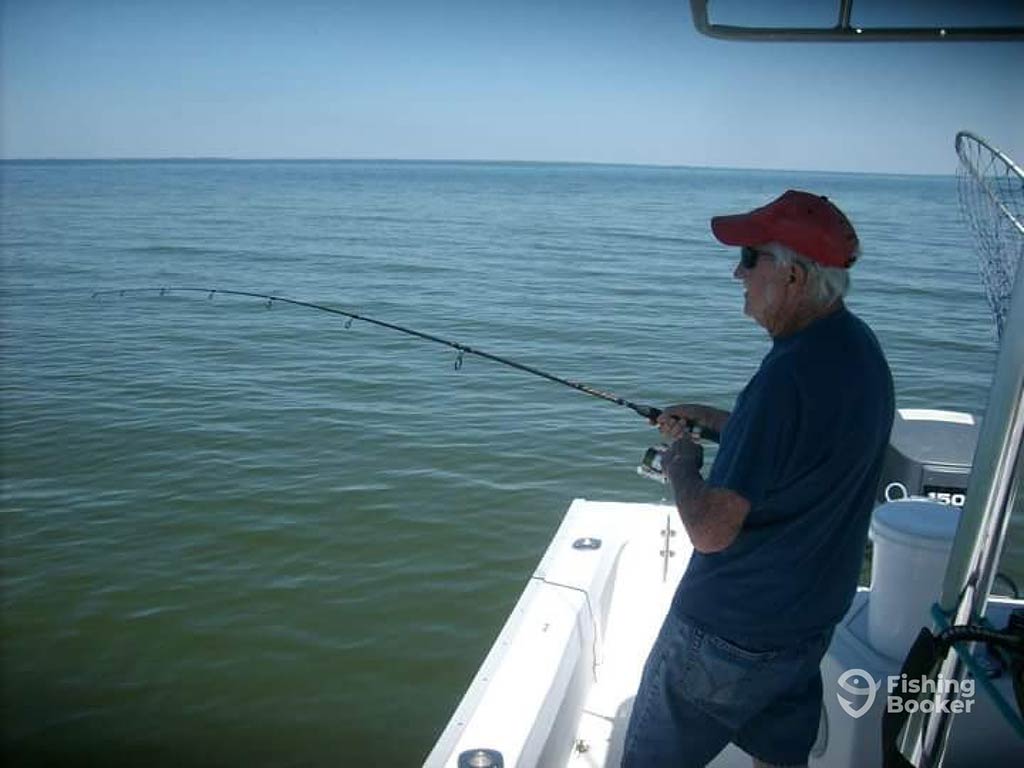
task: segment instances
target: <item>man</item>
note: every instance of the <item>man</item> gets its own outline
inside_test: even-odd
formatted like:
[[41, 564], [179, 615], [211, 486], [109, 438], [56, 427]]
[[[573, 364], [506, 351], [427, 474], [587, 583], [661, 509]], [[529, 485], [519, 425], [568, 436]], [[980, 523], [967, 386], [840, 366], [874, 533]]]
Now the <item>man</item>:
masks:
[[[849, 270], [859, 255], [858, 238], [845, 215], [825, 197], [790, 190], [776, 200], [747, 214], [712, 218], [711, 227], [718, 241], [743, 248], [734, 276], [744, 282], [744, 312], [769, 332], [774, 344], [730, 413], [706, 406], [680, 405], [665, 410], [657, 425], [671, 442], [662, 459], [678, 510], [695, 550], [645, 667], [624, 745], [623, 766], [703, 766], [731, 741], [753, 757], [755, 766], [805, 766], [818, 730], [822, 693], [819, 665], [836, 623], [843, 617], [855, 593], [873, 501], [892, 424], [894, 404], [892, 377], [875, 335], [844, 306]], [[683, 424], [685, 419], [721, 433], [719, 451], [706, 483], [699, 474], [701, 449]]]

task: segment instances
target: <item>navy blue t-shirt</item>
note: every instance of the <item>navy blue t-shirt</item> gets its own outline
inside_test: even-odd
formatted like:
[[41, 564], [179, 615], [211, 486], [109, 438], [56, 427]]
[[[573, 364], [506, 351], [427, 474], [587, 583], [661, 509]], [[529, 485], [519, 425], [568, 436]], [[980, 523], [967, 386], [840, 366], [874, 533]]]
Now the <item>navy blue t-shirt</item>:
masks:
[[719, 451], [707, 481], [709, 486], [733, 490], [750, 502], [750, 510], [733, 544], [718, 553], [694, 553], [675, 596], [672, 609], [724, 637], [764, 647], [784, 645], [830, 630], [844, 615], [855, 593], [873, 502], [894, 415], [893, 382], [877, 338], [864, 323], [843, 307], [791, 336], [777, 339], [753, 378], [740, 394], [721, 434]]

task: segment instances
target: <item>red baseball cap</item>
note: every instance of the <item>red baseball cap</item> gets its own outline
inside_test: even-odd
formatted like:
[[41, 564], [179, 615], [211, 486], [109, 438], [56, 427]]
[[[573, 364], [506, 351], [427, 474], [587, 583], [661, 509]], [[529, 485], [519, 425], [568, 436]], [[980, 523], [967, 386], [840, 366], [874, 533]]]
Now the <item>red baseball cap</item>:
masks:
[[849, 220], [828, 198], [801, 191], [789, 190], [769, 204], [744, 214], [714, 217], [711, 221], [711, 228], [716, 238], [728, 246], [756, 246], [776, 242], [786, 246], [796, 252], [825, 266], [849, 268], [857, 258], [858, 238]]

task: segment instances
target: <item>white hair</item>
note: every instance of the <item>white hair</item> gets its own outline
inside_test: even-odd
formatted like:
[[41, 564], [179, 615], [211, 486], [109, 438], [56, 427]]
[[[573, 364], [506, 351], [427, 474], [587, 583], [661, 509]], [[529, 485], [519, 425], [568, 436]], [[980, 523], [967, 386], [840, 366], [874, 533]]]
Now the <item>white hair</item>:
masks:
[[[783, 244], [772, 242], [762, 249], [774, 254], [776, 265], [786, 267], [796, 264], [804, 269], [808, 279], [807, 285], [812, 301], [824, 307], [846, 296], [850, 288], [849, 270], [845, 268], [827, 267], [802, 255]], [[854, 256], [859, 256], [859, 250]]]

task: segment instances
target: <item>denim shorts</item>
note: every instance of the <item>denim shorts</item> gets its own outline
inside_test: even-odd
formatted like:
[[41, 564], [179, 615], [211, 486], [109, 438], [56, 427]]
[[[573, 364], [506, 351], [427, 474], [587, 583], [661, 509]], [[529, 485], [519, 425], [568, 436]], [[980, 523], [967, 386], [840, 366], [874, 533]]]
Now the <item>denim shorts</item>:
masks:
[[752, 649], [708, 632], [669, 612], [645, 665], [624, 743], [623, 768], [706, 766], [730, 741], [760, 761], [780, 766], [805, 764], [818, 732], [822, 699], [820, 662], [829, 644], [831, 631], [784, 648]]

